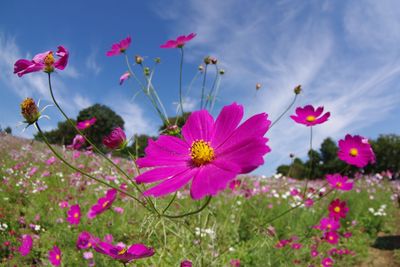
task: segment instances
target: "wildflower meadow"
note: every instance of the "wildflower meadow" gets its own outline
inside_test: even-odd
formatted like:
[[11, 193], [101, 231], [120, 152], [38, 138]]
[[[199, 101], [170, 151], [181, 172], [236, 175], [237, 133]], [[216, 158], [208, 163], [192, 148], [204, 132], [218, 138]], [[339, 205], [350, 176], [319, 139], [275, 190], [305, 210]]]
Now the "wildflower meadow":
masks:
[[[199, 89], [186, 83], [188, 72], [185, 66], [186, 49], [200, 34], [188, 33], [158, 44], [159, 49], [167, 50], [177, 58], [177, 86], [170, 89], [178, 101], [176, 114], [169, 114], [157, 88], [157, 67], [164, 59], [144, 57], [136, 54], [131, 44], [137, 40], [128, 35], [101, 51], [104, 57], [119, 60], [126, 70], [118, 77], [112, 77], [123, 91], [133, 89], [134, 96], [141, 94], [149, 111], [156, 113], [163, 126], [156, 137], [140, 142], [139, 136], [128, 136], [123, 125], [109, 124], [98, 114], [89, 112], [83, 117], [74, 120], [65, 110], [69, 100], [56, 97], [58, 84], [54, 77], [64, 75], [74, 54], [65, 44], [54, 48], [45, 47], [35, 55], [14, 61], [14, 73], [21, 81], [28, 76], [42, 76], [46, 78], [47, 92], [52, 101], [46, 104], [28, 94], [20, 103], [22, 128], [35, 129], [35, 140], [24, 139], [2, 132], [0, 138], [0, 257], [2, 266], [229, 266], [400, 266], [400, 182], [397, 171], [389, 168], [379, 173], [369, 170], [380, 160], [370, 140], [354, 131], [342, 132], [342, 138], [333, 143], [337, 148], [331, 158], [342, 168], [315, 177], [324, 160], [312, 156], [316, 128], [329, 122], [336, 113], [303, 98], [300, 104], [298, 98], [306, 89], [302, 85], [281, 89], [290, 91], [292, 96], [281, 109], [279, 116], [269, 116], [268, 106], [263, 113], [248, 114], [240, 99], [220, 107], [216, 104], [223, 89], [220, 82], [227, 75], [216, 57], [205, 56], [193, 79], [201, 81]], [[256, 175], [254, 171], [263, 166], [274, 151], [270, 145], [270, 133], [279, 129], [281, 118], [290, 118], [292, 126], [308, 132], [309, 158], [300, 179], [294, 178], [296, 159], [284, 172], [268, 176]], [[46, 115], [49, 109], [56, 110], [65, 121], [65, 129], [58, 132], [64, 143], [58, 143], [42, 126], [42, 121], [54, 119]], [[192, 111], [185, 110], [184, 100], [190, 93], [198, 98], [198, 107]], [[263, 89], [261, 84], [255, 82], [254, 94]], [[109, 129], [105, 134], [96, 129]]]

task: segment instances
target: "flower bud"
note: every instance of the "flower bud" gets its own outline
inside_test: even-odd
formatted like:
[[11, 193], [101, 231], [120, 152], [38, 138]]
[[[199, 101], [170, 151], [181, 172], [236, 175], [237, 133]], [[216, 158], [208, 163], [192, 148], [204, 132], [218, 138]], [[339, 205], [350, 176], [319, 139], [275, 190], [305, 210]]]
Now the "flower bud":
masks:
[[256, 83], [256, 90], [258, 90], [262, 87], [261, 83]]
[[225, 74], [225, 70], [224, 69], [220, 69], [219, 72], [220, 75], [224, 75]]
[[296, 95], [300, 94], [302, 90], [301, 85], [299, 85], [294, 88], [294, 92]]
[[155, 63], [158, 64], [161, 62], [161, 59], [158, 57], [154, 59]]
[[204, 63], [207, 65], [211, 64], [212, 63], [211, 58], [210, 56], [206, 56], [204, 59]]
[[149, 67], [145, 67], [144, 70], [144, 74], [147, 76], [151, 75], [150, 74], [150, 68]]
[[40, 117], [40, 113], [37, 106], [35, 102], [32, 98], [26, 98], [20, 105], [21, 109], [21, 113], [22, 115], [25, 119], [28, 124], [32, 124], [36, 122], [39, 118]]
[[198, 69], [201, 73], [204, 69], [204, 66], [200, 64], [198, 67]]
[[118, 127], [114, 129], [113, 129], [111, 133], [107, 136], [103, 138], [103, 143], [107, 148], [112, 149], [122, 149], [126, 147], [127, 143], [126, 136], [122, 128]]
[[144, 59], [143, 57], [139, 55], [135, 55], [135, 60], [136, 64], [142, 65], [141, 64], [143, 63]]

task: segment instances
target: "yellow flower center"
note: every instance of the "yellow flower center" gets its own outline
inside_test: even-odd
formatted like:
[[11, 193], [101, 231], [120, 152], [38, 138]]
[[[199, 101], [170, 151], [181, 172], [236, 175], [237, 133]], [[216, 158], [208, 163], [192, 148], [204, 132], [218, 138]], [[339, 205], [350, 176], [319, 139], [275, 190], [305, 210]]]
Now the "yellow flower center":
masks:
[[109, 203], [109, 201], [105, 201], [102, 206], [104, 209]]
[[342, 183], [341, 182], [337, 182], [336, 185], [336, 186], [340, 188], [341, 186], [342, 188]]
[[45, 66], [44, 71], [48, 73], [53, 72], [54, 70], [53, 64], [55, 63], [55, 60], [52, 52], [51, 52], [45, 57], [44, 62]]
[[190, 149], [190, 155], [194, 164], [197, 166], [200, 166], [208, 163], [213, 160], [215, 156], [214, 151], [215, 150], [211, 147], [209, 142], [206, 142], [202, 140], [197, 140], [192, 143], [192, 145]]
[[327, 226], [328, 229], [331, 229], [332, 227], [331, 223], [330, 225], [329, 223]]
[[60, 260], [60, 255], [57, 254], [56, 257], [57, 260]]
[[91, 126], [90, 125], [90, 122], [86, 122], [85, 125], [87, 127]]
[[334, 239], [333, 236], [329, 236], [329, 240], [333, 240]]
[[80, 217], [79, 216], [79, 214], [78, 213], [74, 213], [73, 217], [76, 218]]
[[123, 248], [122, 250], [118, 252], [118, 255], [120, 255], [124, 254], [127, 250], [127, 248]]
[[340, 207], [337, 206], [334, 208], [334, 212], [339, 213], [341, 211]]
[[40, 116], [37, 105], [36, 105], [34, 100], [31, 98], [27, 98], [23, 100], [23, 101], [20, 105], [21, 109], [21, 113], [26, 120], [26, 122], [30, 123], [31, 124], [37, 121]]
[[306, 117], [306, 121], [311, 122], [315, 121], [316, 118], [314, 117], [316, 116], [310, 115]]
[[358, 149], [354, 148], [351, 148], [349, 154], [354, 157], [356, 157], [358, 154]]

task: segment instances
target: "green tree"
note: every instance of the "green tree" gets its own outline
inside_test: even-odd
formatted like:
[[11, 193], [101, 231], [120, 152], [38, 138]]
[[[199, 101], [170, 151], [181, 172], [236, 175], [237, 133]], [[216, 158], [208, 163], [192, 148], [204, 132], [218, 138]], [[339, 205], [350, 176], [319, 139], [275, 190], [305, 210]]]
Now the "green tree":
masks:
[[390, 135], [380, 135], [376, 140], [372, 140], [371, 144], [376, 156], [376, 163], [368, 167], [368, 172], [380, 172], [384, 171], [389, 170], [394, 173], [398, 176], [400, 172], [400, 135], [388, 134]]
[[[44, 131], [44, 135], [51, 144], [68, 145], [72, 143], [72, 141], [76, 134], [76, 132], [73, 126], [67, 121], [62, 121], [57, 124], [57, 128], [56, 129], [45, 132]], [[41, 135], [37, 133], [37, 134], [34, 135], [34, 139], [37, 140], [42, 141]], [[75, 120], [71, 119], [74, 124], [76, 124]]]

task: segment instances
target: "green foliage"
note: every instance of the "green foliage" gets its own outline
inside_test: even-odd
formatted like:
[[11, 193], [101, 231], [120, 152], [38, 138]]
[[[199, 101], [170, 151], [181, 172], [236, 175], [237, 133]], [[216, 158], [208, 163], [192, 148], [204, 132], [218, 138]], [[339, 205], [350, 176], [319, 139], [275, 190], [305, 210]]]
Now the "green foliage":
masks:
[[8, 134], [12, 134], [12, 128], [8, 126], [9, 127], [7, 127], [3, 130]]
[[[168, 117], [168, 121], [169, 121], [171, 125], [176, 125], [181, 129], [186, 122], [188, 118], [191, 113], [189, 112], [185, 112], [183, 116]], [[166, 132], [167, 128], [168, 130], [168, 124], [167, 126], [165, 122], [164, 123], [159, 129], [160, 132]]]
[[[76, 134], [76, 132], [73, 126], [67, 121], [61, 121], [63, 122], [59, 122], [56, 129], [50, 131], [44, 132], [44, 135], [51, 144], [68, 145], [72, 143], [72, 141]], [[34, 135], [34, 139], [36, 140], [41, 141], [42, 139], [39, 133], [38, 133]], [[76, 124], [75, 120], [71, 119], [74, 124]]]
[[376, 164], [372, 166], [367, 170], [371, 171], [380, 172], [384, 171], [389, 170], [394, 173], [400, 173], [400, 135], [389, 134], [391, 135], [380, 135], [376, 140], [372, 140], [371, 144], [376, 156]]

